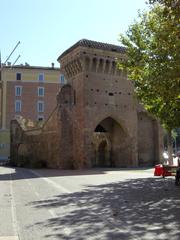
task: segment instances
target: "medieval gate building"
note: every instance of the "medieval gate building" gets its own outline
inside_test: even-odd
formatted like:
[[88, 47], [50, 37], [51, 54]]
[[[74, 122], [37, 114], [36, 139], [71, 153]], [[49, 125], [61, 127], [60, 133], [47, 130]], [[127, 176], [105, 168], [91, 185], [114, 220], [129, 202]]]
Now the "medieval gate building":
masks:
[[[26, 146], [25, 154], [35, 161], [39, 159], [45, 161], [49, 167], [68, 168], [101, 167], [120, 167], [145, 166], [152, 165], [160, 161], [160, 157], [162, 148], [162, 141], [161, 128], [157, 120], [151, 117], [136, 100], [132, 82], [127, 79], [126, 73], [117, 69], [116, 65], [116, 61], [123, 61], [126, 57], [124, 48], [117, 46], [83, 39], [64, 52], [58, 59], [61, 70], [67, 80], [67, 84], [62, 87], [57, 96], [57, 105], [48, 120], [39, 131], [33, 129], [23, 132], [20, 145], [22, 144]], [[21, 129], [20, 124], [13, 120], [11, 127], [13, 132], [15, 128]], [[12, 135], [12, 152], [15, 147], [15, 135]]]

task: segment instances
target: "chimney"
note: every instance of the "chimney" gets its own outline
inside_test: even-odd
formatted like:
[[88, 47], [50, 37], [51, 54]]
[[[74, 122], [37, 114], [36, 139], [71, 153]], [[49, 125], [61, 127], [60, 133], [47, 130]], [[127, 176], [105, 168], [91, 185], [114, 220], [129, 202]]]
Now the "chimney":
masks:
[[51, 64], [52, 68], [54, 68], [54, 63]]

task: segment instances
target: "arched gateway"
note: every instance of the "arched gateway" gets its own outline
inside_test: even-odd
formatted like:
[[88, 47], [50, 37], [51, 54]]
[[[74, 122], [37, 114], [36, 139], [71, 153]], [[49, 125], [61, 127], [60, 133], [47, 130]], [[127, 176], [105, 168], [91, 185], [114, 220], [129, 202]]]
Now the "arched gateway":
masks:
[[128, 135], [122, 127], [117, 121], [110, 117], [107, 117], [98, 124], [95, 129], [93, 135], [93, 145], [95, 153], [95, 157], [92, 161], [92, 166], [97, 167], [124, 167], [128, 165], [127, 158], [126, 159], [127, 153]]

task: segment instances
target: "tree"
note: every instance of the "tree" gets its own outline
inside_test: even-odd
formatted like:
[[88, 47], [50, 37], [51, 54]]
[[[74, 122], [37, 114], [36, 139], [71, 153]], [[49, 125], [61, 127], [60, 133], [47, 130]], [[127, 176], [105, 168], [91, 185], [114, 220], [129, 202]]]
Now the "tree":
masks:
[[[171, 135], [172, 129], [180, 126], [180, 56], [180, 23], [179, 19], [180, 9], [175, 0], [155, 0], [151, 3], [149, 11], [139, 13], [139, 17], [133, 24], [129, 26], [128, 30], [125, 35], [120, 34], [120, 42], [126, 47], [127, 59], [123, 62], [118, 62], [118, 68], [127, 70], [128, 78], [134, 81], [135, 91], [140, 101], [144, 106], [146, 110], [153, 114], [155, 117], [159, 118], [161, 122], [167, 131], [168, 132], [169, 140], [168, 146], [169, 156], [172, 156], [172, 141]], [[170, 160], [172, 164], [172, 157]]]

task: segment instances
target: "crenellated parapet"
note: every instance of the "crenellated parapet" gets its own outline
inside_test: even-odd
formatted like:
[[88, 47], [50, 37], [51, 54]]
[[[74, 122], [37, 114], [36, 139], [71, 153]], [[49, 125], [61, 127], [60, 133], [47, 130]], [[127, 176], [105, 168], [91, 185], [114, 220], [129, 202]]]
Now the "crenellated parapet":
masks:
[[82, 72], [83, 69], [82, 65], [81, 60], [80, 58], [76, 58], [71, 61], [67, 63], [63, 66], [62, 67], [61, 69], [64, 74], [69, 78], [74, 76], [75, 75], [80, 74], [78, 73]]
[[117, 67], [117, 59], [115, 58], [111, 58], [107, 56], [99, 56], [97, 57], [89, 55], [85, 57], [84, 58], [84, 67], [87, 72], [91, 72], [103, 74], [110, 75], [120, 75], [121, 73], [121, 72]]
[[78, 56], [73, 56], [73, 59], [72, 57], [71, 61], [61, 63], [61, 70], [65, 75], [68, 78], [70, 78], [79, 74], [79, 73], [86, 72], [91, 72], [99, 74], [104, 74], [109, 75], [120, 76], [122, 73], [122, 71], [117, 68], [117, 58], [111, 58], [107, 56], [98, 56], [98, 57], [91, 54], [78, 54]]
[[67, 78], [71, 78], [83, 72], [90, 72], [100, 74], [119, 76], [122, 74], [122, 71], [117, 68], [117, 61], [122, 61], [126, 58], [124, 48], [117, 46], [109, 44], [100, 43], [93, 41], [85, 40], [85, 39], [80, 41], [74, 45], [68, 50], [63, 53], [58, 59], [61, 65], [61, 70]]

